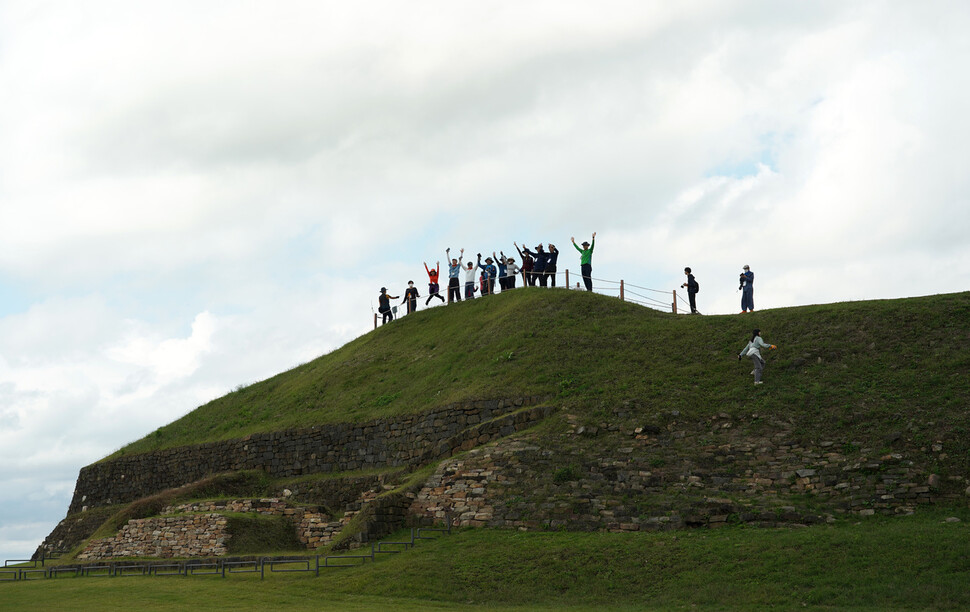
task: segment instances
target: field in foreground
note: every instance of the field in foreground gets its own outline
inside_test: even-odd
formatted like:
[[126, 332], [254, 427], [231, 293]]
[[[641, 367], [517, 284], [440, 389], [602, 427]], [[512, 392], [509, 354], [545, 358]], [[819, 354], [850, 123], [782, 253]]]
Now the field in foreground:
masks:
[[[926, 510], [910, 517], [869, 519], [798, 529], [748, 529], [741, 527], [659, 533], [626, 534], [466, 530], [433, 542], [425, 542], [412, 551], [357, 568], [331, 571], [316, 579], [310, 575], [271, 575], [261, 582], [257, 577], [79, 578], [0, 584], [0, 610], [127, 610], [140, 608], [154, 610], [260, 610], [283, 607], [288, 610], [614, 610], [727, 609], [731, 610], [792, 609], [970, 609], [970, 509]], [[944, 522], [950, 516], [960, 517], [961, 522]]]

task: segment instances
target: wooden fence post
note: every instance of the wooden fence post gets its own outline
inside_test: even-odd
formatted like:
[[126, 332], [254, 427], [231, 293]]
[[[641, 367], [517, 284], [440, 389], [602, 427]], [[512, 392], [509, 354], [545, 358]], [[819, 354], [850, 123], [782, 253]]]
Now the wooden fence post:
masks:
[[378, 326], [377, 320], [378, 322], [378, 317], [377, 313], [374, 313], [374, 329], [376, 330]]
[[625, 289], [624, 280], [621, 279], [620, 282], [619, 299], [624, 302], [625, 296]]
[[565, 271], [565, 285], [567, 289], [571, 289], [570, 283], [569, 280], [569, 272], [568, 267]]
[[677, 314], [677, 297], [676, 290], [671, 291], [673, 295], [672, 310], [673, 314]]

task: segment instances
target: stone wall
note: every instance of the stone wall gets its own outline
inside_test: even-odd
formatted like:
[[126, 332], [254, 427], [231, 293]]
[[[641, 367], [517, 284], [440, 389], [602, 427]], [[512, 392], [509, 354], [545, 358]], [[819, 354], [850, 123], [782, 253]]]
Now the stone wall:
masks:
[[157, 517], [131, 520], [121, 528], [115, 537], [92, 541], [78, 556], [78, 560], [105, 559], [141, 556], [164, 558], [176, 558], [219, 556], [225, 554], [228, 535], [226, 531], [227, 519], [220, 514], [210, 513], [184, 516]]
[[724, 414], [694, 422], [673, 418], [664, 426], [645, 426], [623, 432], [616, 427], [590, 427], [577, 424], [558, 441], [542, 440], [542, 446], [526, 438], [505, 440], [443, 463], [410, 504], [410, 513], [427, 521], [440, 520], [450, 511], [455, 525], [529, 529], [560, 528], [586, 530], [635, 531], [746, 523], [764, 527], [832, 521], [840, 515], [909, 514], [922, 504], [965, 502], [970, 494], [967, 475], [948, 473], [943, 440], [918, 445], [901, 438], [885, 441], [883, 449], [867, 448], [849, 439], [798, 441], [793, 435], [794, 424], [757, 417], [737, 418]]
[[310, 550], [326, 546], [342, 530], [353, 514], [349, 514], [340, 520], [334, 520], [313, 508], [291, 506], [279, 498], [207, 501], [169, 506], [163, 509], [159, 517], [131, 520], [113, 537], [90, 542], [83, 552], [78, 555], [79, 560], [105, 559], [140, 556], [168, 558], [225, 556], [231, 535], [227, 532], [226, 512], [284, 517], [293, 524], [299, 541]]
[[[287, 477], [313, 473], [397, 466], [414, 466], [451, 453], [458, 449], [479, 445], [484, 430], [490, 435], [497, 428], [510, 433], [549, 414], [550, 410], [528, 410], [511, 415], [518, 408], [535, 404], [539, 398], [528, 397], [512, 400], [494, 400], [469, 402], [447, 406], [431, 412], [359, 424], [349, 423], [253, 435], [240, 439], [169, 449], [133, 456], [124, 456], [90, 465], [81, 469], [68, 515], [91, 508], [129, 502], [154, 493], [198, 480], [212, 474], [248, 469], [262, 469], [275, 477]], [[504, 415], [508, 418], [498, 423], [488, 423]]]

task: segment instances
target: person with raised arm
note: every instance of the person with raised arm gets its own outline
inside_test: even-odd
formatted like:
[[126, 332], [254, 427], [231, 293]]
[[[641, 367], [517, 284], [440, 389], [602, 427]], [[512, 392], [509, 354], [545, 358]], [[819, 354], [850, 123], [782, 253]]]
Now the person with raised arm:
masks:
[[478, 266], [483, 272], [481, 279], [481, 287], [480, 291], [482, 296], [488, 295], [494, 293], [494, 281], [497, 271], [495, 266], [491, 257], [487, 257], [485, 261], [485, 265], [482, 264], [481, 259], [481, 254], [478, 252]]
[[508, 271], [505, 257], [498, 257], [493, 250], [493, 259], [496, 263], [498, 274], [499, 285], [501, 290], [504, 291], [508, 289], [507, 280], [507, 273]]
[[475, 286], [475, 277], [477, 270], [472, 261], [467, 262], [467, 267], [465, 271], [465, 300], [475, 299], [476, 284]]
[[450, 257], [450, 246], [446, 250], [446, 261], [450, 260], [451, 263], [448, 269], [449, 276], [448, 299], [449, 304], [453, 301], [461, 301], [459, 275], [462, 268], [461, 264], [463, 257], [464, 248], [460, 249], [460, 257], [456, 259]]
[[581, 274], [587, 291], [591, 292], [593, 288], [591, 274], [591, 260], [595, 244], [595, 240], [596, 232], [592, 232], [592, 243], [584, 241], [581, 248], [577, 245], [574, 237], [571, 238], [572, 244], [579, 252], [581, 256]]
[[535, 259], [533, 266], [533, 279], [538, 281], [540, 286], [546, 287], [548, 282], [545, 272], [546, 266], [549, 260], [549, 254], [545, 252], [542, 243], [535, 247], [537, 251], [533, 252], [527, 248], [523, 248], [523, 252], [531, 256]]
[[[507, 272], [507, 284], [509, 289], [514, 289], [516, 286], [516, 278], [520, 271], [520, 269], [513, 258], [510, 257], [506, 258]], [[500, 252], [500, 256], [505, 258], [504, 253]]]
[[521, 270], [524, 277], [524, 286], [535, 286], [534, 265], [534, 259], [527, 249], [525, 249], [525, 254], [521, 248], [514, 241], [514, 244], [522, 260]]
[[548, 260], [545, 269], [545, 273], [551, 287], [556, 287], [557, 264], [558, 260], [559, 252], [553, 243], [548, 243]]
[[440, 295], [438, 281], [440, 270], [440, 261], [435, 264], [437, 265], [435, 269], [429, 269], [427, 263], [424, 261], [424, 266], [429, 277], [429, 295], [426, 301], [427, 306], [432, 298], [436, 297], [445, 303], [445, 298]]

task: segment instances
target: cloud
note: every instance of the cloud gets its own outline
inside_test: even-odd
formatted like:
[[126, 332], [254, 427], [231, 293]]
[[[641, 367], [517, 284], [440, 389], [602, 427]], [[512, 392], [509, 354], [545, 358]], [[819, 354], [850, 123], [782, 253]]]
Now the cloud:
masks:
[[[962, 166], [970, 140], [969, 89], [962, 80], [970, 11], [960, 2], [777, 3], [555, 2], [380, 2], [363, 5], [330, 2], [141, 4], [106, 2], [0, 3], [0, 300], [0, 458], [40, 486], [0, 479], [0, 498], [40, 498], [51, 523], [61, 517], [77, 469], [213, 398], [327, 352], [370, 328], [377, 288], [423, 281], [421, 262], [444, 259], [444, 248], [512, 252], [511, 242], [557, 242], [598, 232], [593, 276], [654, 288], [663, 305], [689, 264], [701, 282], [700, 309], [711, 314], [737, 311], [736, 277], [745, 262], [755, 270], [758, 308], [958, 290], [970, 283], [968, 177]], [[24, 541], [11, 530], [28, 510], [0, 503], [0, 549]], [[579, 269], [573, 253], [564, 248], [560, 268]]]

